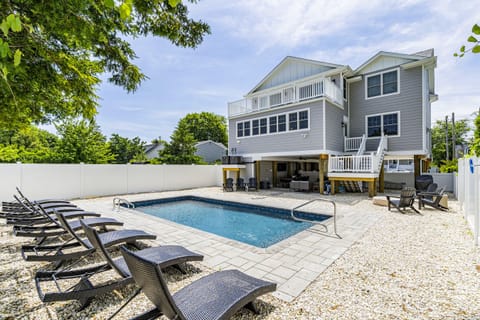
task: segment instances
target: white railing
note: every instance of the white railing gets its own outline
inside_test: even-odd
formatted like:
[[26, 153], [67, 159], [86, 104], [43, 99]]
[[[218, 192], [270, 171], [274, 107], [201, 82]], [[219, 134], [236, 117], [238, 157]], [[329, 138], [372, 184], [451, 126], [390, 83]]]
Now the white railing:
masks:
[[327, 97], [339, 105], [343, 106], [343, 94], [339, 87], [334, 83], [328, 79], [322, 78], [318, 78], [304, 82], [300, 82], [290, 83], [283, 87], [270, 90], [267, 91], [252, 97], [228, 103], [228, 116], [234, 116], [254, 112], [260, 110], [272, 108], [291, 103], [295, 103], [321, 97]]
[[480, 192], [480, 158], [476, 157], [472, 157], [470, 158], [466, 158], [458, 159], [458, 172], [457, 187], [458, 199], [461, 210], [463, 211], [464, 217], [473, 232], [475, 246], [479, 244], [480, 224], [480, 197], [478, 196]]
[[361, 156], [340, 156], [330, 157], [328, 162], [329, 166], [328, 172], [347, 172], [370, 173], [374, 173], [372, 164], [376, 155], [363, 155]]
[[364, 139], [365, 141], [365, 135], [364, 135], [360, 137], [345, 137], [344, 140], [344, 150], [345, 152], [352, 151], [358, 151], [363, 141]]
[[363, 155], [366, 149], [366, 142], [367, 140], [365, 135], [366, 134], [362, 135], [362, 140], [359, 147], [357, 152], [357, 156]]

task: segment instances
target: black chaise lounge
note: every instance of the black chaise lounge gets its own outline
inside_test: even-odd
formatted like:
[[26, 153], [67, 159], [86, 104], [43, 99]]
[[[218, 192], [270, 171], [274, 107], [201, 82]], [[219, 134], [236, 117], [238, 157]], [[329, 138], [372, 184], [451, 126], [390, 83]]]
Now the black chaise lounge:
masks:
[[[44, 245], [39, 244], [33, 245], [23, 245], [21, 249], [22, 257], [27, 261], [39, 261], [56, 262], [58, 267], [63, 261], [76, 259], [94, 252], [95, 250], [89, 239], [82, 239], [71, 227], [62, 213], [57, 213], [58, 221], [71, 237], [71, 239], [60, 243]], [[136, 246], [136, 240], [152, 240], [157, 239], [155, 235], [149, 234], [141, 230], [128, 229], [124, 230], [115, 230], [99, 234], [100, 242], [106, 247], [110, 247], [114, 245], [126, 243]]]
[[255, 177], [250, 177], [252, 178], [249, 178], [248, 187], [249, 192], [251, 190], [257, 190], [257, 182]]
[[[401, 192], [400, 196], [387, 195], [388, 206], [388, 210], [390, 211], [392, 206], [402, 213], [406, 213], [406, 209], [411, 209], [420, 214], [418, 210], [414, 208], [414, 203], [416, 196], [416, 192], [415, 188], [407, 187], [403, 188]], [[391, 199], [393, 198], [398, 198], [396, 199]]]
[[161, 269], [152, 261], [133, 252], [122, 246], [121, 251], [136, 283], [156, 308], [146, 312], [133, 319], [154, 319], [163, 315], [170, 319], [194, 320], [205, 319], [228, 319], [244, 306], [255, 312], [253, 301], [259, 296], [276, 290], [276, 284], [258, 279], [247, 275], [237, 270], [229, 270], [216, 272], [197, 280], [171, 295], [163, 276]]
[[[102, 242], [101, 235], [94, 229], [86, 225], [81, 222], [88, 239], [93, 247], [102, 257], [105, 262], [105, 264], [74, 270], [50, 271], [38, 271], [35, 276], [35, 281], [40, 299], [44, 302], [74, 300], [79, 300], [82, 309], [90, 303], [91, 299], [99, 295], [122, 287], [134, 281], [131, 274], [123, 258], [113, 259], [107, 251]], [[139, 256], [148, 259], [161, 268], [178, 265], [190, 261], [199, 261], [203, 260], [203, 256], [190, 251], [181, 246], [168, 245], [143, 249], [135, 252]], [[89, 279], [95, 275], [110, 270], [114, 270], [121, 278], [109, 283], [97, 285], [93, 285]], [[54, 282], [59, 291], [55, 292], [43, 293], [41, 286], [41, 282]], [[78, 279], [78, 285], [69, 288], [65, 290], [60, 290], [61, 282], [66, 279], [71, 282], [74, 279]]]
[[236, 191], [245, 190], [245, 183], [243, 178], [238, 178], [236, 184]]

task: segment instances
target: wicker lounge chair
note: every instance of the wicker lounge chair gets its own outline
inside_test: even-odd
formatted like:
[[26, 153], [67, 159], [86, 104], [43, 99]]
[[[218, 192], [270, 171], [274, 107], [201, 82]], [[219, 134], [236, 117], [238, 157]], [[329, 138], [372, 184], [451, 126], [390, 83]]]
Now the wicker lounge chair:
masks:
[[245, 183], [243, 178], [238, 178], [236, 184], [236, 191], [245, 190]]
[[250, 177], [252, 178], [249, 178], [248, 187], [249, 192], [251, 190], [257, 190], [257, 182], [255, 177]]
[[156, 308], [138, 316], [133, 319], [154, 319], [163, 315], [170, 319], [228, 319], [240, 309], [245, 306], [255, 312], [253, 301], [259, 296], [276, 290], [276, 284], [251, 277], [237, 270], [229, 270], [216, 272], [197, 280], [171, 295], [161, 271], [154, 262], [131, 251], [122, 246], [121, 249], [127, 265], [131, 271], [135, 281]]
[[[405, 187], [401, 192], [400, 196], [387, 195], [388, 206], [388, 210], [390, 211], [392, 206], [402, 213], [405, 213], [406, 209], [411, 209], [420, 214], [418, 210], [413, 207], [416, 196], [416, 192], [415, 188]], [[397, 199], [391, 199], [393, 198], [399, 198]]]
[[[38, 244], [34, 245], [26, 245], [22, 246], [21, 251], [22, 257], [27, 261], [41, 261], [56, 262], [58, 267], [64, 261], [78, 258], [93, 253], [95, 250], [88, 239], [82, 239], [71, 227], [62, 213], [57, 213], [58, 221], [71, 237], [71, 239], [60, 243], [45, 245]], [[126, 243], [131, 244], [135, 246], [136, 240], [152, 240], [157, 239], [155, 235], [149, 234], [141, 230], [126, 229], [128, 230], [118, 230], [105, 232], [99, 235], [100, 240], [105, 247], [109, 247], [114, 245]], [[66, 252], [71, 249], [76, 250]]]
[[[78, 300], [81, 304], [82, 309], [88, 306], [92, 298], [119, 288], [133, 282], [131, 274], [123, 258], [113, 259], [107, 251], [102, 242], [101, 235], [96, 232], [96, 230], [86, 225], [82, 220], [81, 224], [84, 229], [88, 239], [97, 252], [101, 254], [105, 264], [90, 267], [76, 270], [56, 271], [40, 271], [35, 274], [35, 281], [40, 299], [44, 302], [74, 300]], [[199, 261], [203, 260], [203, 256], [190, 251], [181, 246], [161, 246], [143, 249], [135, 252], [139, 256], [148, 259], [161, 268], [178, 265], [190, 261]], [[121, 278], [117, 280], [106, 284], [93, 285], [89, 279], [94, 275], [110, 270], [114, 270]], [[58, 287], [58, 292], [53, 292], [43, 293], [41, 286], [41, 282], [55, 282]], [[78, 279], [78, 285], [62, 291], [60, 285], [63, 279]]]
[[225, 184], [223, 186], [223, 190], [226, 191], [233, 191], [234, 181], [233, 183], [233, 178], [227, 178]]

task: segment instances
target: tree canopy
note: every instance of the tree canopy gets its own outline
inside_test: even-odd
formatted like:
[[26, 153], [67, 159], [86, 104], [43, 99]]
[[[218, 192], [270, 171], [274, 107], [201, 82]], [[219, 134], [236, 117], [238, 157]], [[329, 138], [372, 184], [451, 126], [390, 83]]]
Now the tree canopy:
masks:
[[133, 160], [142, 160], [146, 158], [144, 147], [146, 143], [137, 137], [130, 139], [126, 137], [122, 137], [117, 134], [112, 134], [109, 141], [109, 145], [111, 152], [114, 157], [113, 163], [124, 164], [129, 162]]
[[228, 136], [226, 126], [226, 120], [224, 116], [219, 115], [209, 112], [203, 112], [199, 113], [194, 113], [188, 114], [178, 122], [178, 128], [184, 129], [192, 134], [195, 140], [200, 141], [211, 140], [215, 142], [219, 142], [227, 146], [228, 142]]
[[[150, 35], [166, 38], [178, 46], [196, 48], [203, 40], [204, 35], [210, 32], [209, 26], [200, 20], [196, 21], [188, 17], [187, 6], [179, 0], [79, 0], [45, 1], [29, 0], [1, 0], [0, 5], [0, 106], [0, 127], [9, 128], [35, 123], [44, 123], [54, 120], [81, 116], [91, 120], [96, 113], [98, 104], [96, 91], [100, 82], [100, 76], [107, 75], [109, 82], [122, 87], [130, 92], [136, 90], [146, 77], [132, 61], [136, 58], [136, 54], [126, 39]], [[194, 4], [195, 0], [188, 0]]]
[[471, 146], [471, 154], [476, 155], [474, 156], [480, 157], [480, 110], [476, 115], [476, 116], [474, 120], [474, 127], [473, 140]]
[[[437, 120], [432, 128], [431, 132], [432, 138], [432, 151], [433, 163], [440, 168], [445, 165], [450, 165], [448, 161], [452, 159], [446, 159], [446, 139], [445, 122], [442, 120]], [[468, 120], [459, 120], [455, 122], [456, 145], [467, 144], [467, 134], [470, 129], [468, 125]], [[448, 139], [449, 143], [450, 157], [452, 157], [452, 147], [451, 143], [452, 139], [452, 130], [453, 126], [451, 122], [448, 122]]]
[[195, 155], [196, 149], [195, 145], [197, 141], [195, 139], [191, 133], [187, 130], [185, 126], [181, 126], [179, 125], [172, 134], [170, 143], [165, 143], [164, 149], [160, 151], [160, 162], [168, 164], [199, 164], [203, 162], [200, 156]]

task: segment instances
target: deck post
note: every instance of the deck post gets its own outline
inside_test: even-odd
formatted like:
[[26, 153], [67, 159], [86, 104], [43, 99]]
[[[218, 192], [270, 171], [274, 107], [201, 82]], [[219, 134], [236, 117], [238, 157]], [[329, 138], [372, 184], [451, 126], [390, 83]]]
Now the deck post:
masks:
[[381, 193], [385, 192], [384, 191], [384, 167], [383, 163], [382, 163], [379, 175], [378, 191]]
[[324, 193], [324, 186], [325, 164], [325, 160], [329, 161], [328, 160], [328, 155], [326, 154], [321, 154], [319, 157], [319, 193], [322, 194]]
[[369, 197], [374, 197], [376, 194], [376, 180], [375, 178], [370, 180], [369, 179], [368, 185], [369, 183], [369, 188], [368, 186], [369, 192]]
[[223, 186], [227, 185], [226, 184], [227, 175], [227, 171], [226, 168], [223, 168]]
[[272, 175], [273, 173], [272, 182], [272, 188], [275, 188], [277, 185], [277, 161], [273, 161], [272, 164]]
[[258, 159], [256, 162], [255, 160], [255, 164], [256, 174], [255, 172], [257, 186], [256, 186], [258, 191], [259, 190], [260, 184], [260, 162]]
[[334, 195], [335, 195], [336, 189], [336, 180], [332, 180], [330, 181], [331, 183], [331, 194]]
[[419, 176], [420, 176], [420, 160], [422, 156], [420, 155], [414, 155], [414, 176], [415, 178]]

